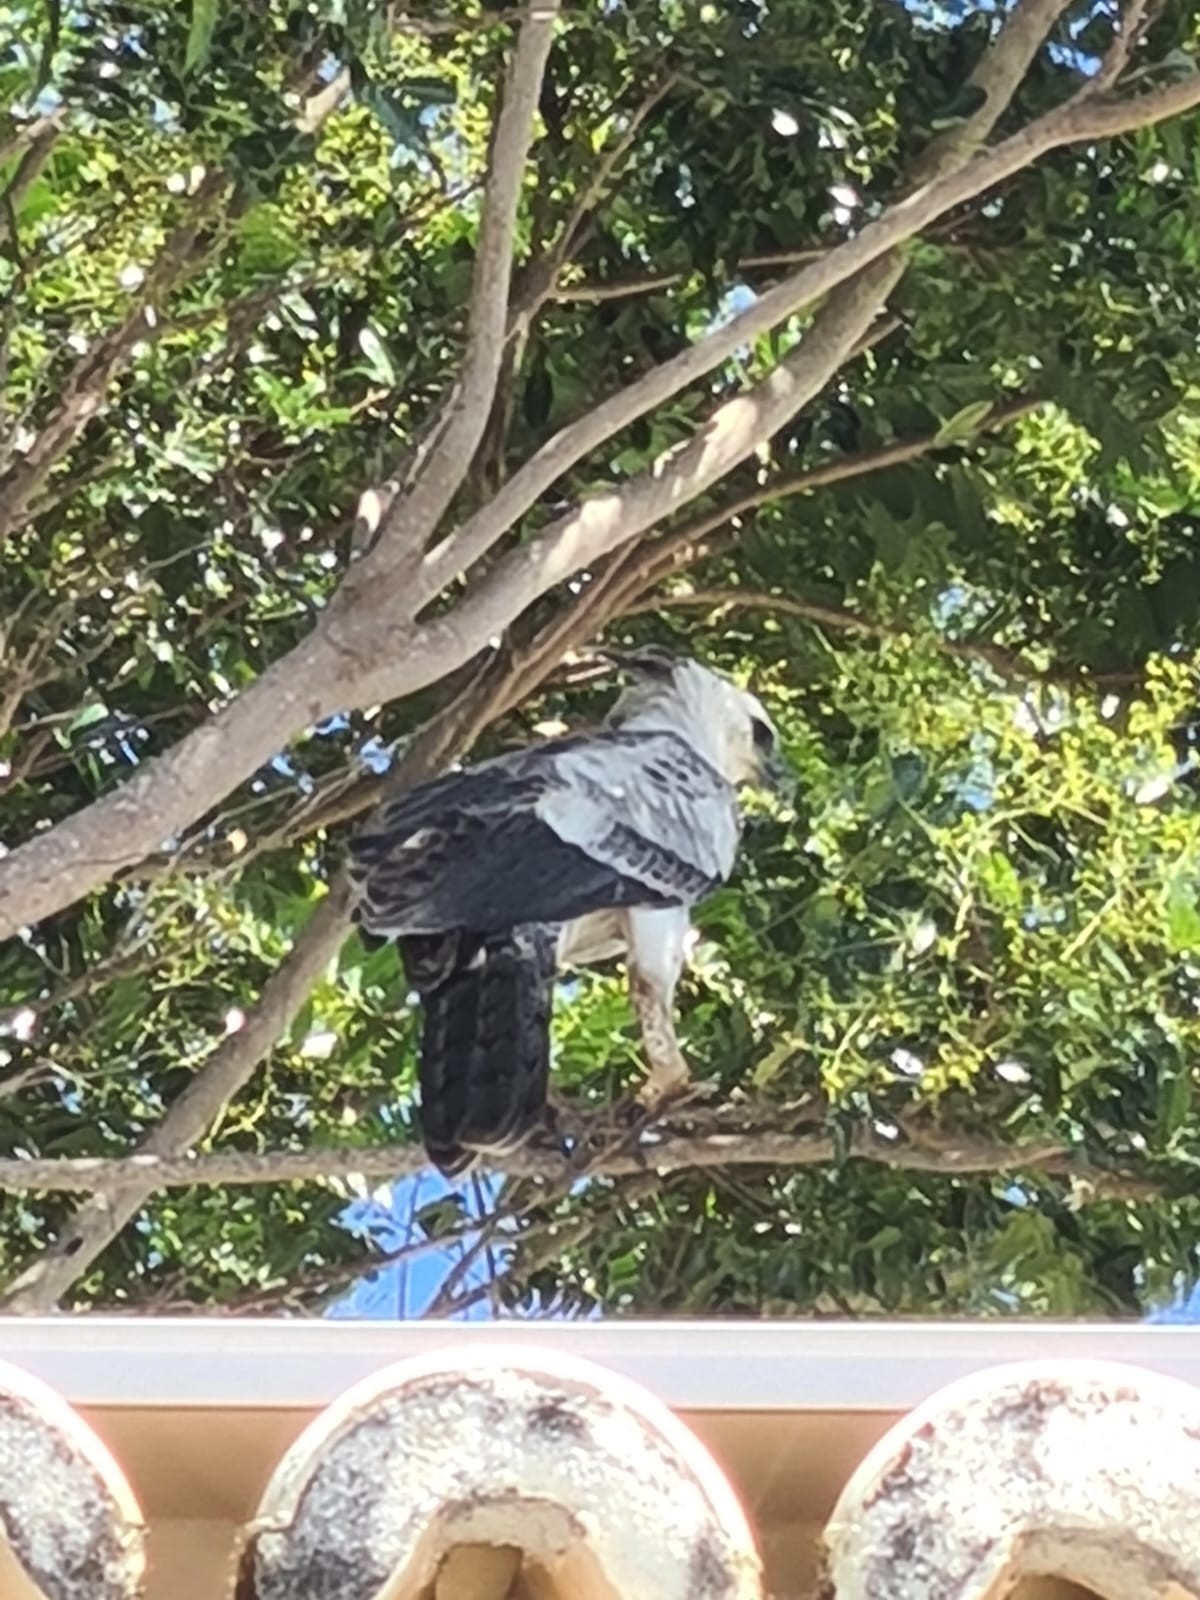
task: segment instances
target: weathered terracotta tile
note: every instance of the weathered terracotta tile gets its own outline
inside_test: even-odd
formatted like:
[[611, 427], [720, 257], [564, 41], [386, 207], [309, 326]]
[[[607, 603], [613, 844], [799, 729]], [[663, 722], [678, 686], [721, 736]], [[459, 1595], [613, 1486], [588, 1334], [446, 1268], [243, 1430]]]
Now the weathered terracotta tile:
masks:
[[762, 1600], [761, 1575], [755, 1544], [735, 1494], [697, 1439], [655, 1398], [623, 1378], [587, 1363], [548, 1354], [498, 1350], [402, 1362], [351, 1390], [319, 1417], [281, 1461], [246, 1537], [239, 1565], [238, 1600], [485, 1600]]
[[908, 1415], [879, 1442], [848, 1483], [825, 1529], [828, 1600], [999, 1600], [1023, 1578], [1060, 1578], [1110, 1600], [1200, 1600], [1200, 1391], [1182, 1382], [1123, 1364], [1079, 1360], [997, 1367], [945, 1388]]
[[140, 1510], [117, 1464], [83, 1420], [53, 1389], [16, 1367], [0, 1363], [0, 1594], [7, 1600], [132, 1600], [141, 1593], [145, 1569], [144, 1532]]

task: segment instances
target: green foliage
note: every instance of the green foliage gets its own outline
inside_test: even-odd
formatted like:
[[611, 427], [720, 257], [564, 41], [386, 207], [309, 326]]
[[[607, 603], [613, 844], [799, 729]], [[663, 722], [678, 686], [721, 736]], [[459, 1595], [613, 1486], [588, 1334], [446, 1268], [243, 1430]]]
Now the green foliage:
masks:
[[[760, 498], [612, 631], [686, 648], [755, 682], [779, 717], [800, 781], [795, 813], [755, 810], [736, 882], [704, 907], [683, 1018], [695, 1071], [753, 1128], [820, 1130], [832, 1160], [590, 1181], [570, 1195], [534, 1194], [502, 1293], [522, 1310], [1130, 1314], [1195, 1265], [1200, 1151], [1200, 815], [1193, 764], [1200, 615], [1200, 362], [1193, 325], [1200, 228], [1194, 118], [1054, 154], [921, 239], [892, 302], [896, 325], [700, 510]], [[0, 793], [9, 848], [130, 779], [304, 638], [346, 568], [356, 496], [401, 458], [459, 364], [494, 90], [512, 36], [488, 5], [432, 9], [429, 28], [388, 35], [374, 5], [91, 4], [62, 15], [51, 5], [0, 6], [0, 90], [14, 129], [59, 106], [62, 128], [36, 173], [4, 158], [5, 435], [0, 470], [16, 471], [85, 364], [104, 350], [181, 226], [196, 230], [153, 325], [142, 329], [73, 448], [53, 464], [1, 563]], [[573, 9], [552, 54], [522, 222], [521, 265], [546, 252], [648, 90], [663, 90], [529, 337], [464, 500], [479, 496], [566, 422], [680, 350], [798, 253], [826, 250], [903, 186], [905, 169], [931, 136], [976, 109], [965, 81], [991, 26], [983, 11], [956, 27], [899, 4], [638, 2]], [[161, 854], [0, 952], [0, 1155], [120, 1155], [142, 1139], [251, 1008], [326, 891], [371, 772], [445, 697], [439, 691], [319, 725]], [[289, 1033], [211, 1131], [209, 1147], [254, 1150], [412, 1141], [414, 1019], [395, 957], [350, 939]], [[343, 1272], [362, 1247], [332, 1223], [348, 1192], [335, 1184], [179, 1190], [155, 1199], [77, 1288], [78, 1304], [268, 1301], [292, 1280]], [[583, 461], [511, 537], [524, 538], [564, 501], [622, 481], [691, 433], [710, 403], [766, 372], [804, 333], [798, 318]], [[602, 972], [571, 986], [555, 1025], [562, 1093], [598, 1108], [637, 1082], [639, 1051], [618, 976]], [[914, 1138], [1062, 1148], [1071, 1162], [916, 1171], [875, 1160], [881, 1147]], [[67, 1200], [7, 1195], [0, 1206], [0, 1278], [56, 1236]], [[551, 684], [484, 736], [483, 749], [598, 710], [600, 693]], [[1063, 51], [1041, 53], [1004, 128], [1060, 103], [1081, 81]], [[1197, 43], [1181, 4], [1160, 9], [1141, 68], [1167, 71]], [[303, 108], [344, 67], [350, 93], [318, 128]], [[864, 468], [800, 493], [765, 490], [857, 457]], [[572, 602], [565, 592], [538, 605], [531, 627]], [[909, 457], [876, 469], [872, 457], [909, 441]]]

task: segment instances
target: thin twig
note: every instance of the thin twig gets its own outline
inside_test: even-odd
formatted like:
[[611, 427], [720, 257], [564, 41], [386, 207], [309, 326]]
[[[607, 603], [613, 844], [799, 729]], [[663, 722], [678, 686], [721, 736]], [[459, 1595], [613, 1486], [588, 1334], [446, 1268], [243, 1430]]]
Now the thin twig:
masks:
[[[972, 200], [1057, 147], [1135, 129], [1200, 104], [1200, 71], [1178, 82], [1133, 99], [1089, 101], [1050, 112], [1002, 142], [900, 200], [842, 245], [761, 295], [753, 305], [675, 357], [657, 367], [555, 434], [509, 479], [491, 501], [430, 551], [423, 568], [419, 599], [424, 604], [470, 567], [551, 488], [555, 481], [613, 435], [729, 359], [737, 350], [823, 297], [924, 229], [936, 218]], [[571, 535], [555, 542], [569, 544], [588, 560], [598, 554], [587, 534], [593, 501], [578, 510]], [[654, 475], [664, 478], [669, 462], [655, 463]], [[639, 492], [636, 479], [624, 493]], [[974, 119], [970, 125], [973, 138], [980, 130]], [[938, 161], [949, 160], [944, 146]]]
[[196, 272], [204, 259], [196, 248], [201, 230], [226, 192], [226, 179], [220, 171], [207, 173], [191, 200], [188, 217], [169, 234], [124, 320], [76, 361], [63, 386], [61, 396], [51, 415], [42, 424], [29, 448], [9, 470], [0, 492], [0, 542], [25, 526], [30, 507], [52, 471], [102, 405], [113, 380], [127, 365], [137, 344], [151, 330], [152, 314], [184, 275]]
[[[714, 613], [729, 610], [759, 610], [800, 618], [824, 628], [861, 634], [875, 638], [912, 638], [915, 630], [898, 624], [885, 624], [857, 614], [777, 594], [738, 588], [687, 589], [676, 592], [660, 593], [626, 608], [624, 616], [679, 608], [708, 610]], [[964, 659], [982, 662], [1002, 676], [1018, 683], [1034, 680], [1044, 675], [1023, 661], [1016, 653], [986, 641], [958, 641], [939, 634], [929, 634], [939, 652]]]
[[[583, 303], [600, 302], [660, 292], [685, 282], [695, 274], [692, 270], [669, 273], [644, 275], [608, 281], [586, 280], [556, 284], [552, 294], [554, 300], [566, 303]], [[738, 259], [730, 270], [733, 275], [763, 269], [803, 265], [823, 257], [831, 246], [747, 255]]]
[[1146, 22], [1147, 0], [1127, 0], [1123, 11], [1113, 18], [1114, 38], [1097, 72], [1083, 84], [1075, 98], [1077, 104], [1106, 94], [1115, 86], [1127, 66], [1132, 53], [1143, 34]]

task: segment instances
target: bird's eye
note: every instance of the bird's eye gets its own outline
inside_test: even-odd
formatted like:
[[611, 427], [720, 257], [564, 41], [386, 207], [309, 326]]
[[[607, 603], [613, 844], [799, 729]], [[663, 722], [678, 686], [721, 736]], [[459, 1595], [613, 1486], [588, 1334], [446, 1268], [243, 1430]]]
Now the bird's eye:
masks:
[[764, 753], [768, 753], [774, 750], [777, 740], [777, 734], [770, 724], [759, 718], [752, 718], [752, 734], [755, 746]]

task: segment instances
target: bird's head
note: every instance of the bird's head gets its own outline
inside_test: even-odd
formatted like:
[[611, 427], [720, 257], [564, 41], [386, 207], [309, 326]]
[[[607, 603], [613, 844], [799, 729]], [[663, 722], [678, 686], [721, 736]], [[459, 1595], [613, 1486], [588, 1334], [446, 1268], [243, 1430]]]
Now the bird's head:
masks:
[[759, 699], [726, 676], [688, 657], [679, 657], [653, 645], [629, 650], [604, 650], [603, 656], [631, 678], [609, 716], [610, 725], [663, 728], [681, 734], [733, 784], [759, 787], [790, 794], [795, 777], [783, 757], [777, 729]]

